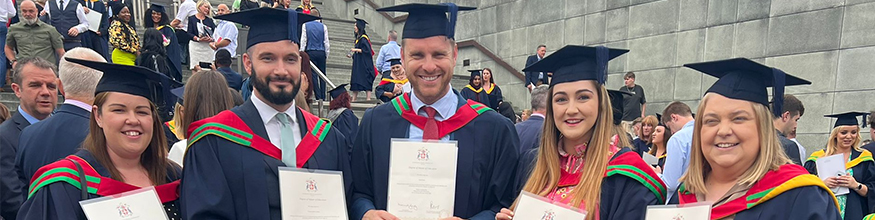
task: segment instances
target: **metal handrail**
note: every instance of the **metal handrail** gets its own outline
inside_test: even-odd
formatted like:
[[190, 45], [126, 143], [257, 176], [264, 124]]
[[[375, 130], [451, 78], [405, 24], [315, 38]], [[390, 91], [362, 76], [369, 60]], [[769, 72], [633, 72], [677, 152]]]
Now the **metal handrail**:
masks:
[[[330, 88], [326, 88], [325, 92], [326, 94], [324, 94], [328, 101], [330, 101], [330, 95], [327, 95], [328, 91], [332, 90], [333, 89], [337, 87], [312, 61], [310, 61], [310, 65], [312, 70], [316, 73], [316, 75], [325, 81], [327, 86]], [[318, 110], [317, 114], [319, 117], [323, 117], [324, 102], [319, 100], [318, 105]], [[309, 79], [312, 80], [314, 79]]]

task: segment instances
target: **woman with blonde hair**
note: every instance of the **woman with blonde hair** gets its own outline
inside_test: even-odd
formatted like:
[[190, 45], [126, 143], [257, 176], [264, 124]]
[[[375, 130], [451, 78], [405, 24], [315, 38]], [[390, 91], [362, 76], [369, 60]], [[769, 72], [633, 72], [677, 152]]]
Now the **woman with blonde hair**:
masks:
[[632, 141], [632, 142], [637, 153], [639, 151], [642, 156], [644, 152], [648, 152], [651, 150], [653, 143], [651, 139], [656, 126], [660, 123], [654, 115], [649, 115], [642, 119], [640, 126], [640, 132], [637, 134], [639, 138]]
[[836, 196], [839, 207], [839, 211], [844, 219], [859, 219], [870, 213], [875, 201], [875, 191], [870, 190], [875, 184], [875, 162], [872, 157], [872, 153], [862, 148], [861, 143], [860, 129], [857, 118], [861, 114], [865, 120], [867, 113], [859, 112], [849, 112], [840, 114], [826, 115], [824, 117], [837, 118], [836, 122], [828, 140], [826, 149], [817, 151], [811, 154], [804, 164], [809, 173], [818, 175], [816, 161], [820, 158], [839, 154], [843, 155], [842, 160], [847, 162], [845, 173], [826, 178], [824, 182], [829, 188], [844, 187], [851, 191], [847, 194]]
[[207, 0], [198, 0], [196, 6], [197, 13], [193, 16], [188, 17], [187, 32], [191, 40], [189, 43], [189, 68], [193, 70], [197, 66], [201, 63], [212, 63], [216, 52], [208, 45], [215, 40], [211, 37], [216, 27], [216, 23], [212, 17], [211, 3]]
[[[680, 182], [677, 194], [673, 196], [670, 203], [688, 204], [699, 202], [712, 203], [711, 219], [840, 219], [836, 203], [832, 193], [819, 178], [806, 172], [804, 168], [795, 164], [785, 155], [772, 122], [772, 117], [782, 111], [784, 85], [811, 84], [806, 81], [744, 58], [732, 59], [684, 65], [719, 79], [707, 91], [698, 108], [690, 151], [689, 167]], [[770, 112], [766, 87], [772, 87], [776, 103]]]
[[[644, 216], [647, 205], [663, 204], [666, 193], [665, 186], [648, 165], [630, 150], [616, 145], [614, 141], [618, 138], [613, 129], [612, 111], [609, 95], [604, 85], [608, 61], [629, 51], [625, 50], [571, 45], [564, 47], [553, 54], [528, 67], [523, 71], [553, 72], [542, 138], [531, 174], [521, 190], [544, 197], [548, 200], [588, 211], [587, 219], [639, 219]], [[505, 207], [495, 218], [506, 220], [513, 218], [513, 212]]]

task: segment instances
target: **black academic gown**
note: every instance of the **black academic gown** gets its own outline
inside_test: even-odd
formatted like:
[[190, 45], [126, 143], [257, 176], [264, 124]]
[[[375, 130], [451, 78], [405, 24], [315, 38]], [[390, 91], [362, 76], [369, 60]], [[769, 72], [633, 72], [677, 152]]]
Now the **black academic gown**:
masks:
[[648, 144], [648, 143], [639, 138], [632, 140], [632, 143], [635, 149], [634, 150], [635, 152], [639, 154], [639, 156], [643, 156], [643, 154], [649, 151], [652, 144]]
[[332, 129], [337, 129], [346, 139], [349, 147], [348, 152], [351, 153], [353, 140], [355, 140], [355, 136], [359, 126], [359, 120], [358, 118], [351, 109], [345, 109], [332, 123]]
[[[283, 162], [249, 147], [245, 147], [213, 135], [208, 135], [193, 144], [188, 148], [184, 161], [184, 176], [180, 188], [180, 197], [181, 209], [184, 219], [270, 219], [277, 220], [281, 219], [278, 167], [287, 167]], [[337, 130], [332, 128], [315, 152], [305, 164], [304, 168], [312, 169], [342, 171], [347, 195], [351, 192], [351, 176], [349, 170], [349, 161], [344, 138]], [[252, 129], [255, 134], [269, 141], [267, 134], [258, 112], [250, 99], [242, 105], [230, 110], [244, 121], [246, 125]], [[296, 113], [303, 137], [313, 128], [308, 128], [299, 108]]]
[[[804, 186], [787, 191], [778, 195], [770, 200], [735, 214], [734, 219], [801, 219], [834, 220], [840, 220], [841, 218], [837, 209], [834, 201], [829, 193], [817, 186]], [[676, 192], [670, 199], [669, 204], [679, 204]], [[861, 219], [862, 215], [857, 218], [844, 218], [849, 220], [854, 219]]]
[[395, 84], [390, 82], [385, 84], [376, 86], [375, 89], [375, 94], [379, 100], [380, 100], [384, 103], [388, 103], [393, 97], [388, 97], [384, 95], [384, 92], [390, 92], [390, 93], [394, 92]]
[[[454, 209], [454, 216], [466, 219], [494, 219], [494, 215], [503, 207], [509, 207], [517, 196], [516, 183], [516, 169], [519, 150], [519, 140], [512, 124], [494, 111], [486, 111], [459, 129], [449, 134], [451, 140], [458, 141], [458, 152]], [[399, 114], [391, 104], [378, 106], [365, 112], [354, 145], [352, 159], [354, 184], [353, 203], [349, 208], [352, 219], [360, 219], [368, 209], [386, 210], [389, 170], [390, 138], [408, 138], [410, 123]], [[460, 107], [466, 102], [455, 91]]]
[[482, 87], [480, 92], [477, 92], [473, 90], [469, 86], [471, 85], [464, 87], [463, 87], [461, 91], [461, 95], [464, 99], [468, 99], [481, 103], [485, 104], [488, 106], [489, 99], [487, 95], [483, 90], [482, 92]]
[[170, 78], [183, 83], [181, 60], [182, 62], [182, 52], [177, 35], [173, 29], [168, 25], [164, 25], [166, 26], [161, 26], [159, 30], [170, 42], [165, 48], [167, 56], [168, 63], [171, 64], [170, 73]]
[[[54, 182], [39, 189], [29, 198], [23, 203], [16, 219], [67, 220], [72, 219], [87, 220], [79, 203], [82, 197], [80, 189], [66, 182]], [[103, 177], [111, 177], [108, 169], [101, 165], [91, 153], [85, 150], [81, 150], [73, 154], [80, 157], [86, 161]], [[180, 178], [181, 172], [178, 166], [172, 163], [168, 169], [167, 182], [175, 181]], [[173, 212], [177, 213], [177, 205], [178, 200], [164, 203], [165, 210], [169, 209], [168, 213]], [[102, 197], [99, 195], [89, 193], [87, 198], [90, 199]], [[179, 219], [178, 216], [167, 215], [172, 219]]]
[[[861, 219], [866, 215], [875, 211], [875, 184], [875, 162], [867, 161], [853, 167], [853, 176], [856, 181], [867, 186], [869, 190], [866, 196], [861, 196], [852, 189], [850, 189], [850, 193], [846, 194], [847, 198], [845, 210], [845, 219]], [[809, 160], [805, 162], [804, 168], [810, 173], [814, 175], [818, 175], [817, 170], [817, 166], [815, 160]], [[851, 160], [860, 156], [862, 152], [851, 150]]]
[[483, 103], [485, 104], [491, 108], [495, 110], [499, 110], [499, 104], [503, 101], [503, 97], [501, 89], [499, 86], [493, 84], [493, 88], [492, 91], [486, 91], [484, 88], [484, 93], [486, 93], [488, 98], [488, 103]]
[[364, 35], [356, 41], [355, 46], [356, 49], [361, 49], [362, 53], [353, 53], [352, 57], [353, 61], [350, 84], [350, 91], [372, 91], [372, 85], [376, 76], [376, 71], [373, 60], [373, 52], [371, 43], [367, 35]]

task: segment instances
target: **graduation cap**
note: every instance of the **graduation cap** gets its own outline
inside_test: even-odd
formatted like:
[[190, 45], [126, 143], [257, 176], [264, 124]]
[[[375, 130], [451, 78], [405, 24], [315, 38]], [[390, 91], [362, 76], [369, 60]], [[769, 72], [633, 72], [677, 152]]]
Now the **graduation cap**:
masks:
[[399, 5], [377, 9], [377, 11], [384, 12], [409, 12], [403, 30], [402, 39], [420, 39], [435, 36], [445, 36], [449, 39], [454, 39], [455, 28], [459, 11], [464, 11], [477, 9], [474, 7], [468, 7], [458, 6], [454, 3], [428, 4], [413, 3], [409, 4]]
[[750, 60], [746, 58], [735, 58], [725, 60], [688, 64], [683, 65], [719, 79], [706, 91], [719, 94], [729, 98], [749, 101], [759, 103], [768, 107], [769, 105], [767, 87], [773, 87], [773, 104], [772, 111], [775, 116], [781, 115], [782, 110], [784, 91], [784, 86], [811, 84], [809, 81], [787, 74], [779, 69], [766, 66]]
[[391, 66], [398, 65], [402, 65], [401, 60], [401, 58], [395, 58], [387, 60], [389, 61]]
[[356, 27], [358, 28], [359, 32], [360, 33], [364, 33], [365, 28], [368, 23], [368, 22], [364, 20], [359, 18], [355, 18], [356, 22]]
[[656, 117], [658, 121], [658, 125], [661, 126], [665, 126], [665, 125], [662, 120], [662, 115], [660, 113], [656, 113]]
[[251, 26], [247, 38], [247, 49], [256, 44], [264, 42], [274, 42], [284, 40], [290, 40], [296, 44], [300, 44], [301, 27], [303, 23], [319, 19], [321, 18], [301, 13], [291, 10], [287, 10], [264, 7], [247, 10], [214, 17], [218, 19], [235, 22], [244, 25]]
[[634, 95], [629, 92], [609, 89], [607, 89], [610, 99], [612, 107], [613, 125], [619, 125], [622, 120], [623, 112], [624, 95]]
[[608, 61], [628, 52], [630, 50], [608, 48], [601, 46], [593, 47], [573, 45], [569, 45], [560, 49], [552, 54], [525, 68], [523, 71], [542, 72], [554, 72], [550, 84], [551, 87], [557, 84], [585, 80], [595, 80], [600, 84], [604, 84], [606, 80]]
[[848, 112], [844, 113], [827, 115], [824, 115], [824, 117], [836, 118], [837, 119], [833, 127], [844, 126], [859, 126], [857, 118], [859, 116], [863, 116], [862, 122], [862, 126], [864, 129], [867, 125], [867, 116], [870, 113], [864, 112]]
[[335, 88], [329, 91], [329, 93], [332, 99], [335, 99], [342, 94], [347, 92], [348, 91], [344, 88], [349, 84], [343, 84], [339, 85]]
[[145, 97], [157, 105], [163, 105], [157, 100], [161, 100], [169, 93], [171, 88], [182, 86], [182, 84], [176, 81], [171, 79], [165, 75], [143, 67], [124, 65], [70, 58], [64, 58], [70, 62], [75, 63], [100, 71], [104, 73], [96, 87], [95, 94], [106, 92], [118, 92]]
[[160, 4], [155, 3], [151, 3], [149, 10], [154, 11], [152, 12], [156, 12], [165, 13], [166, 15], [165, 6]]
[[474, 70], [468, 70], [466, 71], [470, 72], [470, 77], [472, 78], [476, 76], [481, 76], [482, 74], [482, 70], [480, 69], [476, 69]]
[[185, 86], [181, 86], [183, 87], [180, 87], [173, 89], [170, 90], [171, 93], [178, 98], [177, 101], [178, 104], [183, 105], [184, 105], [183, 96], [184, 96]]

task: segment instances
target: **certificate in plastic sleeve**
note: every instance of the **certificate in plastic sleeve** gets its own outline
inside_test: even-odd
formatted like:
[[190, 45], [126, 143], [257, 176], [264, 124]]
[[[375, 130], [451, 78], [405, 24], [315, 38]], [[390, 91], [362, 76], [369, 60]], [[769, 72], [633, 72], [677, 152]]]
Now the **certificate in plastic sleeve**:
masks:
[[402, 139], [392, 139], [390, 151], [387, 211], [401, 219], [410, 220], [447, 218], [453, 216], [457, 161], [458, 147], [457, 142], [453, 141], [438, 142]]
[[279, 167], [279, 176], [282, 220], [348, 220], [342, 173], [338, 171], [314, 170], [300, 169], [288, 167]]
[[710, 219], [711, 213], [711, 207], [712, 203], [708, 202], [700, 202], [681, 205], [653, 205], [647, 206], [645, 220], [676, 220], [680, 219], [685, 220], [706, 220]]
[[569, 219], [585, 219], [586, 215], [586, 212], [560, 203], [555, 203], [551, 202], [547, 199], [531, 193], [523, 191], [520, 195], [516, 209], [514, 211], [513, 219], [552, 219], [556, 220]]
[[91, 220], [132, 220], [136, 219], [143, 220], [168, 220], [166, 212], [156, 192], [152, 186], [114, 195], [85, 200], [79, 202], [87, 218]]

